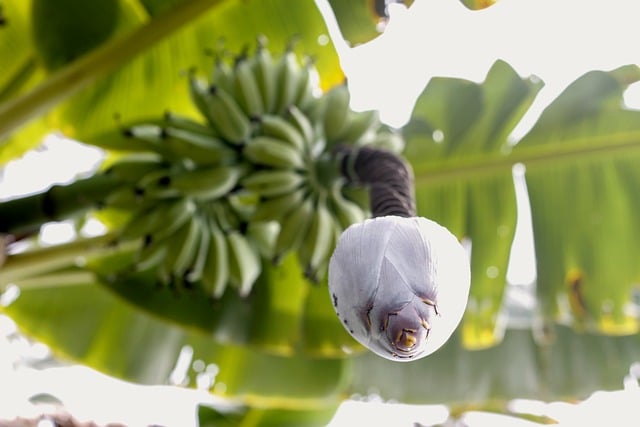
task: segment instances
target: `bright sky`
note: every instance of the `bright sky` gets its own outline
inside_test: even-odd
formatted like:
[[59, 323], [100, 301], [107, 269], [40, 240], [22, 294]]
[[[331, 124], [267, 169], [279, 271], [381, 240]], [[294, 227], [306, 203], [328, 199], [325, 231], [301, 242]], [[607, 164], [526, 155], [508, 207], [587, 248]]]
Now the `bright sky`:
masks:
[[[640, 64], [640, 26], [636, 23], [640, 12], [640, 3], [635, 0], [502, 0], [491, 7], [480, 11], [467, 10], [458, 0], [416, 0], [409, 10], [400, 4], [390, 7], [391, 19], [383, 35], [371, 42], [352, 49], [340, 42], [335, 28], [330, 27], [330, 32], [343, 58], [343, 66], [352, 84], [354, 108], [378, 107], [384, 112], [383, 117], [392, 124], [401, 125], [407, 120], [412, 108], [412, 103], [431, 77], [437, 76], [459, 77], [481, 82], [496, 59], [506, 60], [522, 76], [536, 75], [547, 83], [528, 119], [536, 117], [540, 110], [569, 83], [587, 71], [595, 69], [607, 70], [631, 63]], [[322, 11], [327, 0], [316, 0]]]
[[[337, 46], [353, 92], [353, 107], [357, 109], [381, 108], [384, 120], [399, 126], [407, 120], [415, 99], [432, 76], [450, 76], [482, 81], [493, 62], [498, 58], [506, 60], [523, 76], [536, 75], [547, 83], [528, 117], [514, 134], [521, 136], [544, 106], [575, 78], [591, 69], [611, 69], [630, 63], [640, 63], [640, 27], [637, 22], [640, 15], [640, 3], [636, 0], [503, 0], [491, 8], [481, 11], [468, 11], [456, 0], [416, 0], [410, 10], [395, 4], [391, 9], [392, 18], [384, 34], [367, 44], [354, 48], [340, 42], [337, 28], [329, 26], [331, 35]], [[109, 406], [109, 414], [81, 412], [82, 417], [100, 419], [126, 409], [127, 401], [158, 401], [139, 397], [146, 392], [140, 387], [104, 379], [79, 367], [80, 376], [72, 378], [67, 374], [50, 373], [38, 376], [25, 368], [18, 372], [8, 368], [21, 357], [15, 341], [8, 340], [16, 327], [8, 319], [0, 317], [0, 384], [21, 384], [20, 396], [24, 401], [29, 392], [54, 390], [74, 408], [91, 408], [91, 402], [82, 401], [83, 393], [76, 392], [90, 388], [104, 388], [124, 406]], [[15, 192], [28, 192], [42, 189], [53, 181], [63, 182], [71, 178], [65, 161], [56, 162], [40, 156], [49, 152], [55, 156], [63, 142], [48, 143], [46, 153], [32, 153], [27, 156], [28, 162], [5, 169], [4, 181], [0, 176], [0, 198]], [[354, 413], [361, 425], [374, 425], [387, 417], [389, 425], [412, 426], [414, 421], [429, 423], [441, 422], [447, 413], [442, 407], [425, 407], [394, 406], [385, 410], [350, 402], [343, 406], [331, 427], [353, 425]], [[615, 394], [599, 394], [581, 407], [565, 404], [553, 406], [538, 405], [539, 412], [557, 416], [563, 426], [584, 425], [579, 422], [591, 413], [586, 409], [607, 414], [615, 401], [616, 413], [633, 413], [633, 400], [623, 398], [632, 395], [637, 403], [639, 371], [626, 380], [627, 390]], [[498, 425], [523, 426], [532, 424], [523, 421], [488, 419], [486, 415], [472, 413], [464, 420], [471, 426]], [[91, 148], [72, 155], [79, 167], [89, 169], [99, 160], [99, 154]], [[193, 417], [189, 405], [195, 396], [187, 396], [180, 409], [180, 426]], [[117, 418], [103, 421], [140, 421], [135, 414], [120, 413]], [[640, 105], [640, 89], [637, 85], [629, 96], [629, 103]], [[0, 406], [0, 418], [10, 416], [10, 409]], [[148, 389], [158, 400], [167, 399], [167, 392], [160, 399], [157, 389]], [[169, 405], [160, 404], [145, 412], [150, 413]], [[51, 172], [52, 176], [31, 173], [34, 170]], [[327, 4], [327, 0], [315, 0], [321, 9]], [[71, 386], [62, 388], [54, 386], [61, 383]], [[98, 380], [109, 386], [95, 386]], [[63, 152], [64, 158], [69, 158], [68, 150]]]

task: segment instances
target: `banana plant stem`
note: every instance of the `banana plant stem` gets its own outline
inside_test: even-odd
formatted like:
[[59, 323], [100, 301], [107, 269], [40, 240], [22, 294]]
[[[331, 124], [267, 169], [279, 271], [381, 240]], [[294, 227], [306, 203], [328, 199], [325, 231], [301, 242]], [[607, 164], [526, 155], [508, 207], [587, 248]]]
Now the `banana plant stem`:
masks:
[[340, 160], [341, 173], [350, 183], [369, 187], [371, 212], [374, 217], [392, 215], [407, 217], [412, 217], [416, 215], [416, 207], [412, 172], [409, 165], [400, 157], [388, 151], [368, 146], [361, 147], [339, 146], [334, 150]]
[[89, 238], [82, 238], [66, 243], [48, 247], [42, 247], [30, 249], [24, 252], [6, 256], [5, 262], [0, 268], [0, 294], [7, 285], [15, 282], [21, 285], [23, 280], [40, 277], [49, 273], [82, 266], [82, 260], [98, 251], [104, 251], [115, 238], [111, 233]]
[[30, 120], [45, 113], [60, 102], [79, 92], [110, 72], [116, 69], [183, 25], [200, 16], [208, 9], [218, 4], [222, 0], [191, 0], [182, 2], [151, 20], [146, 24], [121, 37], [108, 42], [56, 72], [38, 87], [22, 96], [0, 104], [0, 141], [5, 139], [16, 129]]
[[85, 211], [90, 208], [98, 207], [108, 193], [123, 185], [120, 179], [108, 174], [97, 174], [87, 178], [79, 180], [67, 185], [55, 185], [43, 192], [8, 200], [0, 203], [0, 233], [13, 234], [30, 234], [38, 230], [41, 225], [47, 222], [67, 219]]

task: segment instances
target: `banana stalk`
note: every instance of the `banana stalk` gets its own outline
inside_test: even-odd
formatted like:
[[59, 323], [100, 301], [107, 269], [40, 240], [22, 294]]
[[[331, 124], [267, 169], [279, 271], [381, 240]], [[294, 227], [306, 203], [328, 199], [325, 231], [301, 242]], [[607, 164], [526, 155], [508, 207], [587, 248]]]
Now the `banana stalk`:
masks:
[[16, 198], [0, 203], [0, 234], [30, 234], [36, 232], [40, 226], [47, 222], [65, 220], [100, 206], [108, 194], [126, 184], [118, 177], [108, 174], [97, 174], [88, 178], [79, 180], [67, 185], [54, 185], [45, 191], [31, 195]]

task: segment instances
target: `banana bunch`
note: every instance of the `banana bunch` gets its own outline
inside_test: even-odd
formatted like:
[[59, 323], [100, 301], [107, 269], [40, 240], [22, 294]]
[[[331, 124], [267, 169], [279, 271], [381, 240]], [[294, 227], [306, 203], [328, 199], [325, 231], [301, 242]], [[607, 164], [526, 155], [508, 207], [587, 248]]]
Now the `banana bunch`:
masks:
[[243, 296], [249, 295], [265, 260], [278, 264], [288, 253], [296, 252], [306, 277], [313, 281], [322, 279], [338, 237], [348, 226], [369, 216], [366, 208], [350, 197], [333, 154], [334, 147], [341, 144], [364, 145], [371, 144], [396, 152], [403, 150], [402, 137], [381, 124], [377, 112], [354, 112], [349, 107], [349, 93], [346, 85], [338, 85], [323, 94], [318, 84], [317, 72], [311, 60], [299, 61], [291, 44], [280, 57], [272, 56], [262, 39], [253, 53], [244, 52], [229, 61], [228, 56], [218, 55], [208, 80], [192, 70], [187, 78], [191, 100], [201, 115], [201, 120], [170, 113], [158, 120], [126, 127], [122, 134], [144, 148], [144, 152], [133, 152], [116, 159], [104, 171], [127, 183], [104, 199], [105, 206], [126, 210], [132, 214], [120, 234], [122, 240], [139, 239], [141, 243], [132, 267], [134, 271], [155, 271], [161, 283], [180, 284], [184, 288], [198, 287], [214, 298], [220, 298], [229, 284]]

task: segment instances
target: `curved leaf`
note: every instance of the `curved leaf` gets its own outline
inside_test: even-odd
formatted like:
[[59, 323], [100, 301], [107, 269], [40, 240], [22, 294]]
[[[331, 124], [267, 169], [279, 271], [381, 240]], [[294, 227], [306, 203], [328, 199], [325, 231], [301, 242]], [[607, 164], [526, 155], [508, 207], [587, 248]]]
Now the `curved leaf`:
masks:
[[466, 351], [461, 348], [460, 336], [455, 336], [441, 349], [429, 357], [409, 364], [396, 364], [370, 354], [359, 356], [354, 360], [354, 378], [351, 391], [379, 394], [382, 398], [415, 403], [439, 403], [446, 402], [451, 405], [471, 405], [491, 401], [509, 400], [514, 397], [546, 400], [583, 399], [595, 390], [612, 390], [619, 389], [623, 377], [628, 374], [629, 366], [640, 357], [640, 340], [639, 336], [615, 337], [576, 333], [565, 327], [558, 327], [554, 332], [554, 339], [544, 344], [537, 343], [531, 331], [514, 329], [508, 330], [501, 345], [478, 351]]
[[[300, 356], [282, 357], [263, 353], [248, 348], [215, 344], [207, 335], [178, 328], [148, 315], [122, 301], [100, 286], [93, 283], [92, 274], [76, 273], [77, 279], [67, 274], [60, 276], [60, 282], [53, 293], [48, 289], [22, 289], [19, 299], [2, 310], [18, 323], [22, 331], [49, 345], [56, 354], [86, 364], [106, 373], [141, 383], [154, 384], [167, 382], [180, 351], [185, 345], [193, 349], [193, 359], [218, 366], [213, 391], [218, 395], [240, 400], [246, 404], [280, 408], [309, 408], [336, 402], [346, 384], [348, 362], [335, 359], [313, 359]], [[198, 372], [190, 371], [188, 376], [195, 376]]]
[[504, 331], [498, 327], [498, 318], [502, 304], [509, 255], [516, 222], [515, 199], [510, 166], [481, 176], [474, 168], [464, 169], [465, 163], [475, 161], [500, 160], [506, 158], [507, 137], [532, 101], [541, 85], [521, 78], [505, 62], [497, 61], [482, 84], [456, 79], [440, 78], [432, 80], [418, 99], [412, 119], [404, 131], [407, 142], [405, 154], [412, 164], [415, 176], [418, 213], [439, 222], [461, 238], [469, 238], [471, 245], [472, 283], [469, 302], [462, 325], [464, 345], [470, 348], [481, 348], [495, 344]]
[[640, 68], [634, 66], [620, 68], [611, 72], [594, 71], [586, 74], [572, 84], [544, 111], [536, 125], [514, 150], [514, 154], [547, 152], [545, 161], [527, 165], [527, 184], [530, 196], [538, 270], [537, 291], [543, 313], [548, 321], [558, 320], [608, 334], [633, 334], [639, 330], [637, 292], [640, 279], [640, 265], [637, 261], [640, 245], [637, 239], [640, 229], [635, 215], [640, 202], [637, 190], [640, 178], [637, 166], [640, 156], [640, 112], [627, 110], [623, 107], [622, 94], [629, 84], [640, 80]]
[[[22, 1], [4, 4], [3, 11], [7, 23], [1, 27], [0, 48], [0, 62], [3, 66], [3, 71], [0, 76], [0, 105], [11, 98], [23, 94], [42, 78], [43, 72], [38, 65], [33, 48], [32, 41], [29, 35], [31, 31], [31, 24], [29, 20], [29, 2]], [[39, 143], [41, 138], [46, 132], [46, 127], [41, 119], [23, 128], [20, 138], [14, 137], [5, 145], [0, 144], [0, 165], [5, 163], [9, 160], [18, 156]]]
[[[7, 99], [0, 106], [0, 138], [5, 138], [16, 129], [31, 120], [39, 118], [47, 112], [58, 103], [85, 88], [132, 57], [143, 49], [171, 31], [204, 8], [211, 6], [210, 2], [216, 0], [191, 0], [185, 7], [170, 14], [168, 13], [152, 25], [145, 26], [139, 31], [130, 31], [126, 37], [118, 37], [83, 55], [68, 65], [48, 76], [33, 89], [22, 95]], [[24, 38], [29, 38], [29, 34], [19, 34]], [[132, 4], [134, 0], [130, 0], [125, 4]], [[60, 13], [65, 13], [64, 9], [60, 8]], [[29, 53], [35, 57], [34, 52]]]
[[117, 266], [129, 265], [131, 253], [117, 250], [113, 255], [100, 257], [89, 261], [88, 268], [98, 273], [104, 285], [138, 308], [159, 318], [208, 335], [220, 343], [247, 346], [270, 353], [285, 356], [304, 354], [316, 357], [340, 357], [362, 349], [346, 332], [336, 318], [328, 293], [326, 282], [314, 286], [305, 279], [295, 254], [286, 257], [278, 268], [264, 260], [261, 274], [248, 297], [242, 299], [233, 289], [229, 289], [220, 300], [213, 300], [201, 289], [180, 290], [158, 286], [155, 277], [144, 274], [124, 276], [113, 276], [110, 272], [123, 270]]
[[376, 27], [380, 17], [378, 8], [380, 7], [379, 3], [382, 3], [383, 10], [385, 1], [371, 0], [346, 1], [342, 0], [329, 0], [332, 9], [339, 26], [344, 39], [349, 41], [353, 45], [369, 41], [380, 34]]

